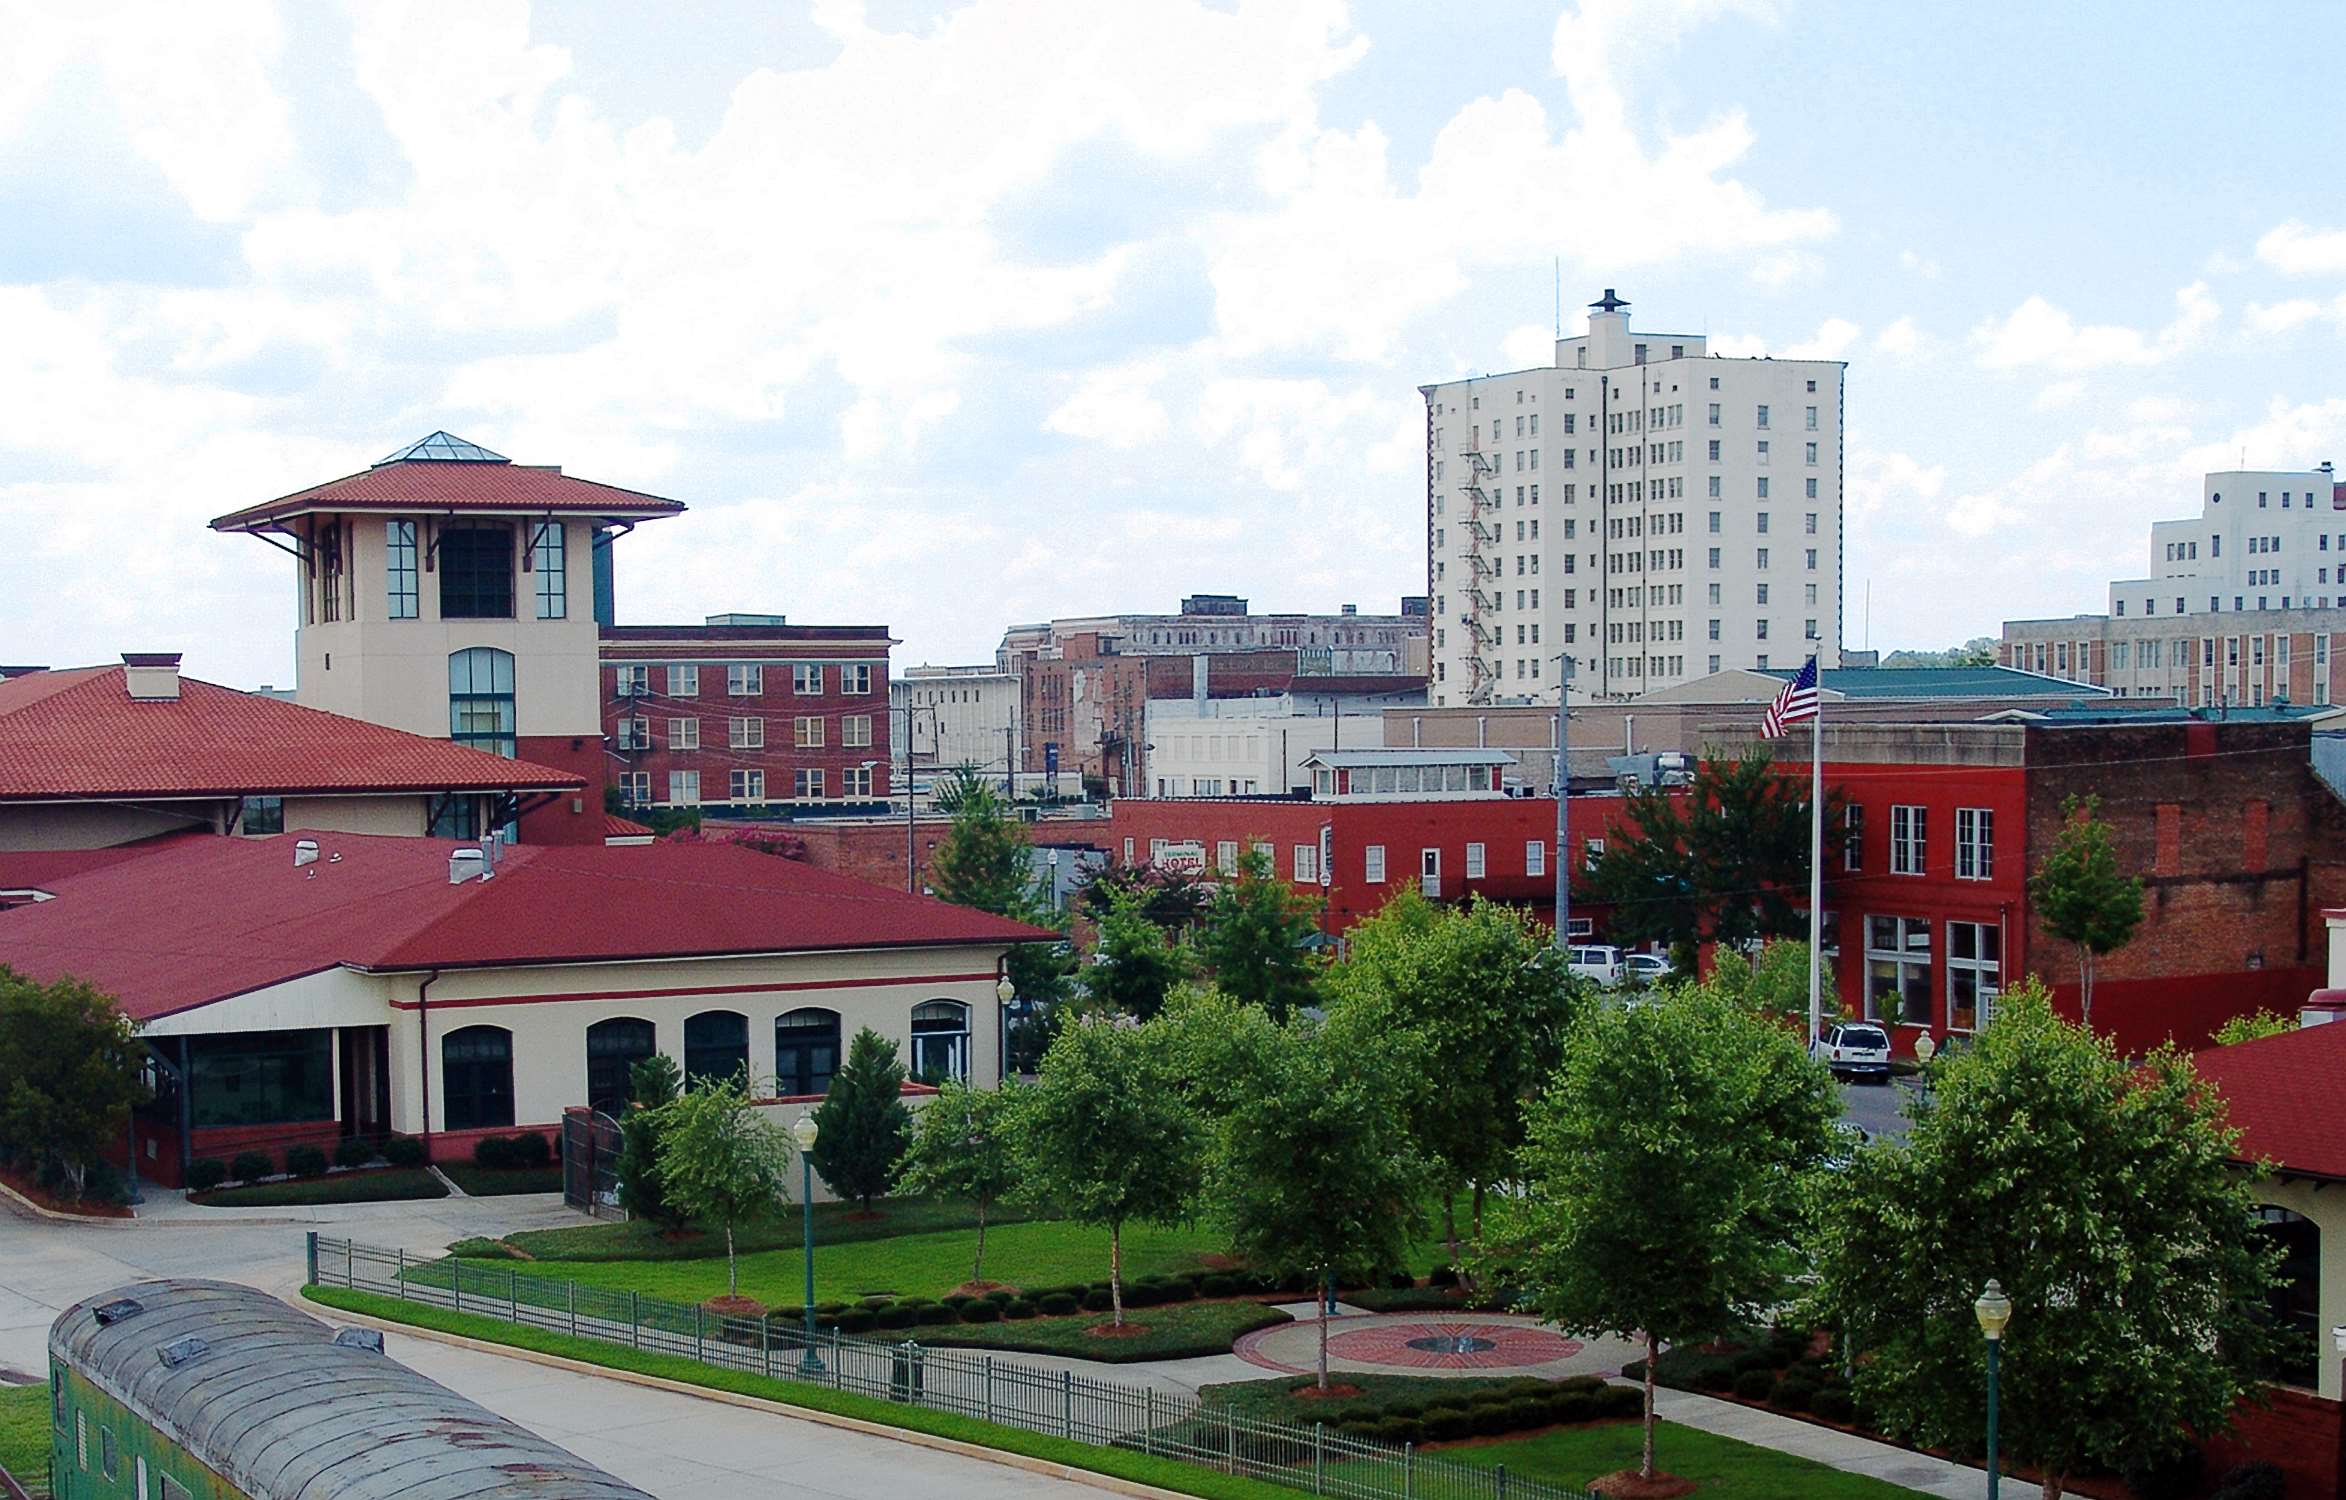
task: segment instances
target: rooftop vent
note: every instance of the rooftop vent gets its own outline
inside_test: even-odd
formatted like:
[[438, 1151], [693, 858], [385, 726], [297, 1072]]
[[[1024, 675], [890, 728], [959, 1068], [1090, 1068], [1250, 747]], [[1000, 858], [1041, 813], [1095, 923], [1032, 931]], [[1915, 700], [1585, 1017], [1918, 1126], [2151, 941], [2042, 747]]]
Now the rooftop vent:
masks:
[[188, 1336], [167, 1343], [157, 1350], [157, 1357], [165, 1367], [176, 1369], [208, 1353], [209, 1347], [208, 1342], [199, 1336]]
[[454, 885], [461, 884], [484, 875], [484, 857], [481, 849], [468, 847], [451, 851], [449, 867], [449, 884]]
[[314, 840], [302, 839], [294, 845], [294, 867], [298, 869], [313, 863], [319, 859], [319, 847]]
[[181, 653], [123, 653], [126, 691], [133, 700], [144, 701], [178, 700], [180, 696], [179, 672]]
[[101, 1327], [109, 1326], [144, 1312], [143, 1303], [131, 1298], [121, 1298], [101, 1304], [93, 1309], [93, 1316]]
[[385, 1346], [383, 1333], [377, 1330], [352, 1327], [339, 1329], [334, 1335], [331, 1342], [336, 1347], [349, 1348], [377, 1354], [383, 1353]]

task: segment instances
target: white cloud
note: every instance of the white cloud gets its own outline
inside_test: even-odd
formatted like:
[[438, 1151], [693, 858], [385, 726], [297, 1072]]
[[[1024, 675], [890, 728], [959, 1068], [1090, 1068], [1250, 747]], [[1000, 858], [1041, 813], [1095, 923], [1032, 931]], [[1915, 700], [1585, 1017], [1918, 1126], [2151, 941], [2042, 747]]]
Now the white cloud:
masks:
[[2080, 379], [2068, 379], [2050, 383], [2039, 390], [2031, 403], [2034, 410], [2045, 412], [2060, 410], [2075, 405], [2084, 395], [2087, 389], [2086, 382]]
[[2327, 304], [2307, 298], [2288, 299], [2274, 304], [2252, 303], [2245, 310], [2245, 318], [2252, 331], [2269, 334], [2283, 333], [2326, 317], [2346, 326], [2346, 294]]
[[1874, 348], [1879, 352], [1894, 358], [1909, 358], [1921, 353], [1927, 340], [1911, 316], [1901, 316], [1878, 333], [1874, 341]]
[[2256, 244], [2256, 256], [2267, 266], [2286, 274], [2294, 275], [2346, 273], [2346, 228], [2315, 228], [2296, 221], [2288, 221], [2265, 233]]
[[1936, 279], [1941, 274], [1941, 267], [1939, 262], [1912, 249], [1907, 249], [1900, 252], [1899, 260], [1902, 267], [1914, 275], [1926, 279]]
[[1043, 425], [1050, 431], [1104, 443], [1122, 450], [1163, 437], [1171, 426], [1165, 406], [1155, 397], [1154, 388], [1166, 373], [1163, 360], [1149, 360], [1093, 371], [1080, 379], [1070, 397], [1048, 415]]
[[1505, 368], [1519, 370], [1552, 364], [1555, 353], [1555, 332], [1553, 328], [1535, 324], [1526, 324], [1513, 329], [1501, 343]]
[[1727, 358], [1756, 358], [1766, 356], [1789, 359], [1839, 360], [1857, 342], [1862, 331], [1858, 325], [1844, 318], [1827, 318], [1808, 338], [1786, 345], [1777, 345], [1759, 334], [1726, 334], [1710, 336], [1705, 345], [1710, 354]]
[[2221, 313], [2204, 282], [2194, 282], [2176, 292], [2177, 316], [2154, 334], [2123, 325], [2080, 325], [2065, 311], [2040, 296], [2031, 296], [2006, 318], [1981, 325], [1972, 335], [1981, 366], [1993, 369], [2040, 367], [2070, 374], [2114, 366], [2145, 366], [2169, 359], [2198, 343]]

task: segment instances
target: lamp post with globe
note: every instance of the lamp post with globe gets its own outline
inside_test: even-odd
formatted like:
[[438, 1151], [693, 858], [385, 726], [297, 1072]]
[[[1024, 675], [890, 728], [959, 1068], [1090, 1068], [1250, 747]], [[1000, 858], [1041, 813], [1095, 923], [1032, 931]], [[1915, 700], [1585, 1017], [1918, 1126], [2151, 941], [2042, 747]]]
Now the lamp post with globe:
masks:
[[813, 1254], [812, 1188], [811, 1152], [819, 1137], [819, 1127], [812, 1110], [802, 1111], [790, 1128], [790, 1134], [799, 1151], [802, 1164], [802, 1202], [804, 1261], [803, 1351], [800, 1372], [808, 1376], [822, 1374], [824, 1367], [816, 1352], [815, 1284]]
[[1990, 1279], [1974, 1306], [1975, 1315], [1987, 1343], [1987, 1446], [1986, 1459], [1989, 1500], [1997, 1500], [1999, 1493], [1998, 1434], [1998, 1385], [2001, 1341], [2013, 1311], [2013, 1304], [1996, 1279]]

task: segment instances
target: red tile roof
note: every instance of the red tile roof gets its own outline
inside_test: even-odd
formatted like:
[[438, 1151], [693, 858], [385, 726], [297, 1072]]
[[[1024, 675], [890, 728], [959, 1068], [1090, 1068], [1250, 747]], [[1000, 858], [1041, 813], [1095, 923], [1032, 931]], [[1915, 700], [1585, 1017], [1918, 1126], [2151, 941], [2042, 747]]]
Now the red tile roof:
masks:
[[652, 835], [654, 831], [651, 827], [613, 813], [606, 813], [604, 823], [604, 834], [605, 838], [620, 837], [644, 837]]
[[248, 530], [312, 511], [376, 511], [424, 513], [458, 511], [523, 513], [574, 512], [642, 519], [681, 513], [686, 507], [679, 501], [566, 476], [556, 467], [503, 463], [412, 460], [385, 464], [225, 515], [210, 522], [214, 530]]
[[134, 700], [128, 694], [123, 666], [39, 673], [0, 681], [0, 801], [271, 795], [376, 794], [409, 792], [574, 790], [585, 784], [577, 775], [181, 676], [178, 698]]
[[[1055, 933], [729, 845], [522, 846], [504, 851], [493, 879], [447, 883], [452, 842], [378, 835], [291, 833], [261, 839], [187, 835], [149, 853], [55, 883], [53, 900], [0, 913], [0, 963], [41, 979], [71, 973], [114, 995], [133, 1019], [151, 1020], [332, 968], [397, 971], [1057, 940]], [[322, 857], [302, 869], [292, 863], [295, 838], [316, 839]]]
[[2346, 1021], [2335, 1021], [2257, 1040], [2199, 1051], [2193, 1060], [2200, 1075], [2224, 1094], [2231, 1124], [2242, 1133], [2237, 1150], [2242, 1160], [2269, 1160], [2287, 1174], [2346, 1180], [2346, 1109], [2340, 1109], [2341, 1080], [2346, 1078]]

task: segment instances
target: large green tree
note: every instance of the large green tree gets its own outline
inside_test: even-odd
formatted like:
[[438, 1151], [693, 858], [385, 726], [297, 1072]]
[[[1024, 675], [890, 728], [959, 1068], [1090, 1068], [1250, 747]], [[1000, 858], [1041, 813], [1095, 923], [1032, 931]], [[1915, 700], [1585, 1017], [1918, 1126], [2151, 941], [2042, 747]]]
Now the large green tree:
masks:
[[0, 965], [0, 1153], [33, 1168], [52, 1163], [62, 1171], [76, 1198], [85, 1190], [89, 1165], [99, 1160], [108, 1146], [125, 1140], [128, 1110], [149, 1096], [141, 1075], [147, 1054], [135, 1027], [108, 995], [70, 976], [50, 982], [35, 981]]
[[2260, 1236], [2249, 1176], [2232, 1163], [2237, 1139], [2185, 1055], [2163, 1048], [2138, 1065], [2121, 1057], [2107, 1039], [2059, 1018], [2033, 978], [2005, 994], [1974, 1045], [1936, 1061], [1932, 1108], [1920, 1113], [1905, 1144], [1867, 1147], [1829, 1184], [1815, 1246], [1820, 1309], [1856, 1350], [1855, 1392], [1879, 1425], [1919, 1444], [1978, 1452], [1986, 1418], [1983, 1348], [1971, 1305], [1990, 1278], [2000, 1281], [2015, 1305], [2002, 1347], [2002, 1449], [2040, 1472], [2045, 1496], [2057, 1497], [2068, 1475], [2174, 1454], [2190, 1435], [2221, 1432], [2272, 1345], [2264, 1310], [2278, 1255]]
[[1083, 969], [1083, 980], [1094, 1009], [1127, 1015], [1144, 1021], [1159, 1014], [1171, 989], [1189, 976], [1192, 966], [1188, 951], [1173, 943], [1166, 932], [1144, 916], [1140, 897], [1125, 892], [1114, 899], [1108, 916], [1100, 922], [1093, 962]]
[[982, 1283], [987, 1221], [990, 1210], [1016, 1183], [1013, 1123], [1020, 1096], [1016, 1084], [997, 1090], [980, 1089], [950, 1078], [918, 1113], [897, 1186], [899, 1191], [967, 1201], [976, 1212], [976, 1232], [971, 1283]]
[[1522, 1194], [1501, 1200], [1489, 1237], [1488, 1268], [1520, 1291], [1531, 1310], [1569, 1331], [1643, 1338], [1647, 1367], [1641, 1477], [1655, 1475], [1653, 1362], [1661, 1343], [1715, 1338], [1749, 1325], [1784, 1300], [1795, 1271], [1804, 1181], [1827, 1154], [1840, 1099], [1827, 1070], [1806, 1055], [1799, 1035], [1712, 986], [1675, 987], [1642, 1006], [1593, 1011], [1567, 1034], [1562, 1065], [1530, 1112], [1527, 1141], [1518, 1158]]
[[834, 1193], [857, 1202], [862, 1212], [870, 1213], [873, 1199], [887, 1192], [895, 1179], [910, 1139], [911, 1115], [901, 1096], [907, 1076], [895, 1043], [864, 1027], [851, 1040], [846, 1061], [835, 1071], [827, 1096], [814, 1114], [819, 1134], [810, 1160]]
[[2063, 820], [2029, 880], [2029, 896], [2039, 919], [2051, 936], [2076, 946], [2079, 961], [2081, 1017], [2089, 1026], [2097, 959], [2129, 942], [2143, 917], [2141, 879], [2120, 871], [2110, 825], [2098, 816], [2098, 797], [2073, 795], [2063, 800]]
[[[1767, 942], [1758, 955], [1749, 959], [1731, 948], [1714, 951], [1712, 973], [1704, 981], [1757, 1014], [1802, 1021], [1804, 1033], [1808, 1008], [1810, 951], [1807, 942], [1781, 939]], [[1824, 959], [1820, 975], [1820, 997], [1824, 1020], [1831, 1021], [1838, 1011], [1838, 997], [1831, 959]]]
[[701, 1079], [660, 1109], [658, 1164], [663, 1194], [693, 1220], [723, 1229], [728, 1266], [728, 1299], [738, 1299], [737, 1230], [776, 1216], [789, 1202], [788, 1177], [795, 1149], [786, 1131], [754, 1104], [746, 1078], [737, 1076]]
[[1281, 1041], [1282, 1031], [1260, 1004], [1240, 1001], [1216, 987], [1185, 984], [1172, 990], [1162, 1014], [1147, 1027], [1147, 1034], [1160, 1050], [1175, 1089], [1210, 1122], [1228, 1116], [1245, 1095], [1259, 1086]]
[[1012, 915], [1034, 906], [1036, 881], [1027, 838], [990, 783], [973, 777], [952, 782], [952, 822], [932, 855], [926, 875], [927, 886], [942, 900], [1000, 915]]
[[1217, 987], [1241, 1001], [1261, 1004], [1275, 1020], [1316, 1001], [1321, 962], [1309, 942], [1316, 934], [1321, 900], [1277, 878], [1270, 852], [1250, 847], [1241, 857], [1235, 879], [1223, 882], [1208, 905], [1195, 938], [1196, 953]]
[[1065, 1024], [1044, 1058], [1041, 1077], [1018, 1111], [1020, 1192], [1033, 1202], [1052, 1206], [1074, 1220], [1108, 1231], [1113, 1326], [1123, 1327], [1121, 1232], [1127, 1223], [1173, 1224], [1190, 1217], [1199, 1192], [1206, 1135], [1197, 1113], [1175, 1088], [1162, 1048], [1131, 1018], [1091, 1015]]
[[620, 1120], [622, 1146], [617, 1171], [620, 1200], [630, 1217], [659, 1225], [670, 1233], [684, 1227], [684, 1215], [662, 1190], [658, 1165], [659, 1134], [664, 1117], [659, 1110], [676, 1098], [681, 1086], [681, 1073], [675, 1060], [664, 1053], [655, 1053], [635, 1063], [630, 1070], [630, 1097]]
[[[1609, 907], [1608, 934], [1618, 942], [1665, 944], [1680, 972], [1692, 974], [1700, 945], [1805, 935], [1811, 828], [1810, 805], [1806, 775], [1787, 775], [1764, 751], [1729, 760], [1705, 754], [1688, 786], [1654, 787], [1628, 792], [1622, 820], [1607, 850], [1581, 880], [1586, 898]], [[1825, 835], [1828, 860], [1839, 849], [1838, 824], [1828, 805]]]
[[[1523, 1140], [1523, 1104], [1554, 1068], [1564, 1032], [1590, 990], [1557, 961], [1546, 931], [1517, 909], [1479, 900], [1461, 908], [1439, 906], [1407, 889], [1348, 932], [1349, 954], [1322, 981], [1329, 1000], [1328, 1024], [1336, 1037], [1364, 1047], [1388, 1037], [1400, 1047], [1410, 1082], [1403, 1101], [1414, 1140], [1441, 1167], [1446, 1187], [1472, 1189], [1477, 1227], [1487, 1186], [1511, 1174], [1514, 1150]], [[1445, 1191], [1445, 1226], [1454, 1260], [1459, 1246], [1454, 1206]]]
[[[1349, 1274], [1372, 1280], [1400, 1265], [1421, 1226], [1429, 1171], [1405, 1127], [1403, 1060], [1391, 1046], [1363, 1048], [1331, 1038], [1324, 1029], [1299, 1019], [1282, 1029], [1226, 1115], [1216, 1122], [1208, 1200], [1247, 1263], [1274, 1273], [1305, 1272], [1322, 1282]], [[1318, 1319], [1317, 1385], [1328, 1388], [1328, 1318]]]

